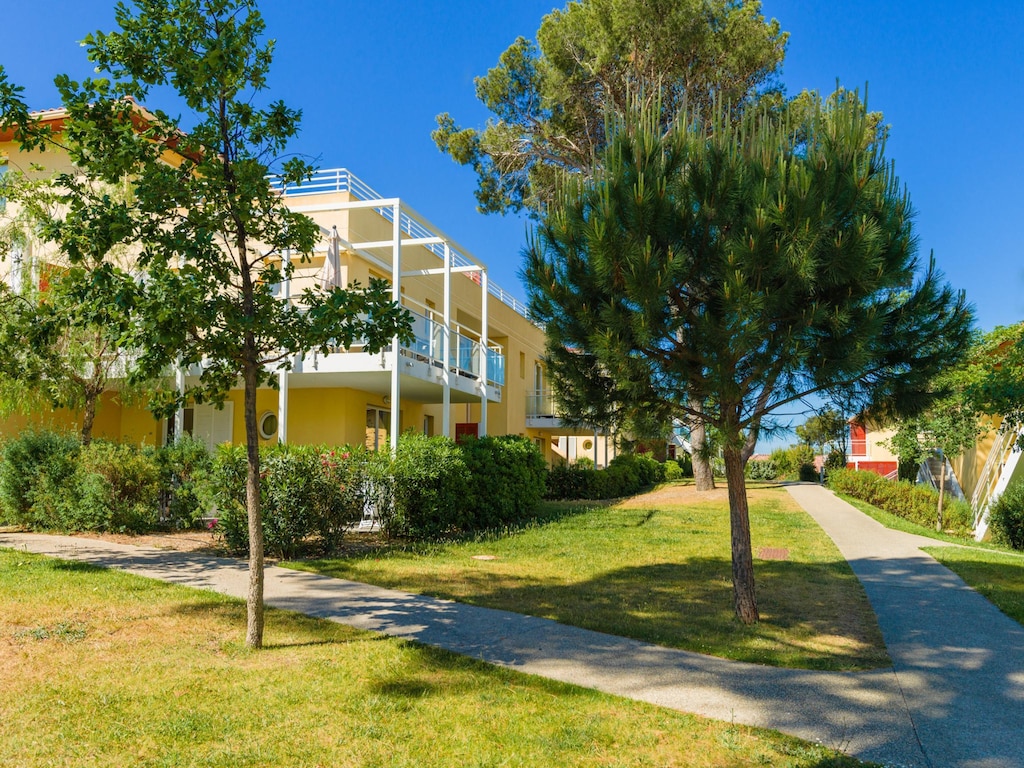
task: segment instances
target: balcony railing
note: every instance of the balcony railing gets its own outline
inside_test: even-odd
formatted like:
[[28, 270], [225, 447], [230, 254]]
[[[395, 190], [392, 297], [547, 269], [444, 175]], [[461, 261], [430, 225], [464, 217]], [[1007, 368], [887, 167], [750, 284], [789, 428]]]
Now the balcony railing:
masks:
[[557, 415], [553, 396], [550, 390], [534, 390], [528, 392], [526, 396], [526, 414], [527, 418], [536, 417], [553, 417]]
[[[384, 198], [346, 168], [319, 170], [307, 181], [299, 185], [285, 185], [272, 178], [270, 185], [284, 197], [293, 197], [340, 192], [347, 192], [357, 199], [371, 201]], [[434, 237], [438, 234], [407, 214], [401, 214], [400, 230], [413, 239]], [[521, 315], [528, 318], [528, 309], [525, 304], [495, 283], [488, 280], [488, 292]], [[475, 262], [449, 245], [452, 267], [480, 266]], [[373, 209], [387, 221], [394, 222], [394, 212], [391, 206], [382, 206]], [[422, 246], [443, 260], [445, 250], [443, 245], [435, 243]], [[475, 281], [479, 282], [479, 273], [467, 272], [466, 276], [470, 279], [477, 273]]]

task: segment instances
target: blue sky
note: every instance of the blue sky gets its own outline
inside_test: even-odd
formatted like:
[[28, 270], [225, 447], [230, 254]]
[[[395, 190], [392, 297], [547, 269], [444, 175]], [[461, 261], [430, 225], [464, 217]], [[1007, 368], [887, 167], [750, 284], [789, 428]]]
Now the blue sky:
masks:
[[[918, 211], [917, 228], [923, 258], [932, 250], [948, 280], [976, 305], [980, 327], [986, 330], [1024, 319], [1024, 57], [1019, 54], [1019, 30], [1024, 27], [1024, 2], [1000, 0], [972, 3], [933, 0], [822, 2], [811, 0], [763, 0], [763, 12], [792, 34], [782, 76], [790, 95], [808, 87], [831, 93], [837, 80], [847, 87], [869, 87], [869, 107], [883, 112], [892, 129], [887, 150]], [[548, 0], [318, 0], [264, 0], [261, 8], [278, 47], [270, 84], [274, 95], [303, 110], [303, 129], [292, 149], [314, 157], [321, 167], [347, 167], [385, 196], [399, 196], [487, 263], [493, 280], [523, 298], [518, 275], [527, 222], [514, 216], [483, 216], [475, 211], [473, 173], [440, 154], [429, 137], [437, 112], [450, 111], [460, 125], [482, 126], [488, 115], [474, 98], [473, 77], [485, 72], [517, 35], [534, 36], [542, 17], [558, 4]], [[8, 3], [0, 61], [13, 81], [25, 86], [28, 102], [39, 109], [57, 105], [53, 74], [85, 77], [91, 71], [78, 42], [90, 30], [112, 28], [113, 4], [110, 0], [78, 0], [73, 3]]]

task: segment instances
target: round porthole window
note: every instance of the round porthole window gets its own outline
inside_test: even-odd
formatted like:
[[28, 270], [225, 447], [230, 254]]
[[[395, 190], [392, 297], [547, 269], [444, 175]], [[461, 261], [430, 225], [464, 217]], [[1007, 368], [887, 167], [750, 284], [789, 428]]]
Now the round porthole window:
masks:
[[261, 438], [268, 440], [272, 438], [278, 431], [278, 419], [277, 414], [271, 411], [267, 411], [262, 414], [259, 421], [259, 433]]
[[594, 445], [592, 440], [588, 439], [583, 441], [582, 445], [582, 449], [588, 451], [593, 449]]

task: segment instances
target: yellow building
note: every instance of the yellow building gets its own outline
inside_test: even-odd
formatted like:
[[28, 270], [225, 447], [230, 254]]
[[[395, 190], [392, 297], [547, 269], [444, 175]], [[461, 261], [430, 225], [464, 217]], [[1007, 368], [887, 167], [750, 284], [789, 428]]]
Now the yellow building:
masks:
[[[266, 442], [365, 444], [373, 449], [395, 444], [399, 433], [410, 429], [430, 435], [515, 434], [531, 437], [550, 461], [586, 455], [602, 467], [615, 453], [613, 444], [597, 429], [569, 430], [560, 422], [544, 381], [544, 331], [528, 319], [526, 306], [489, 279], [487, 266], [412, 208], [404, 199], [380, 195], [346, 169], [322, 170], [300, 187], [277, 187], [287, 205], [315, 220], [323, 236], [310, 261], [301, 262], [295, 253], [293, 277], [276, 287], [280, 301], [298, 302], [304, 289], [318, 283], [343, 285], [376, 277], [390, 282], [394, 299], [412, 314], [415, 340], [411, 345], [394, 344], [380, 353], [368, 354], [360, 345], [298, 355], [290, 372], [279, 372], [279, 389], [263, 388], [258, 395], [260, 438]], [[212, 446], [224, 442], [245, 442], [241, 388], [233, 391], [221, 410], [205, 404], [180, 411], [176, 427], [155, 420], [142, 408], [121, 403], [116, 391], [104, 395], [93, 432], [100, 437], [155, 444], [184, 429]], [[6, 256], [5, 277], [13, 287], [26, 278], [35, 280], [47, 251], [29, 242]], [[28, 169], [33, 162], [50, 171], [71, 169], [59, 153], [21, 154], [9, 133], [0, 135], [0, 157], [13, 169]], [[76, 414], [48, 413], [13, 418], [0, 425], [0, 433], [16, 431], [29, 422], [67, 424]], [[59, 131], [64, 114], [57, 110], [38, 114]], [[197, 379], [200, 370], [177, 371], [179, 387]]]

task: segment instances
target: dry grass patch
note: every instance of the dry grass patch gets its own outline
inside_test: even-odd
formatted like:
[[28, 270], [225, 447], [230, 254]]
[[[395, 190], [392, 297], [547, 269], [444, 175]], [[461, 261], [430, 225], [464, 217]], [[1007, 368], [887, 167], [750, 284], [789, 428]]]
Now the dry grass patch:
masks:
[[838, 670], [875, 668], [889, 663], [875, 619], [863, 589], [832, 542], [781, 487], [754, 487], [750, 492], [754, 553], [761, 547], [788, 549], [788, 560], [755, 560], [755, 570], [762, 621], [751, 628], [740, 624], [733, 618], [728, 506], [725, 488], [700, 494], [689, 485], [673, 484], [614, 505], [597, 503], [553, 504], [546, 508], [547, 520], [521, 531], [469, 541], [415, 547], [381, 546], [370, 551], [291, 565], [321, 573], [554, 619], [563, 623], [733, 659], [790, 667]]
[[244, 605], [229, 598], [81, 565], [0, 549], [0, 766], [65, 766], [471, 766], [856, 766], [859, 762], [776, 733], [715, 722], [503, 670], [445, 652], [285, 612], [269, 611], [265, 651], [252, 652], [243, 647]]

